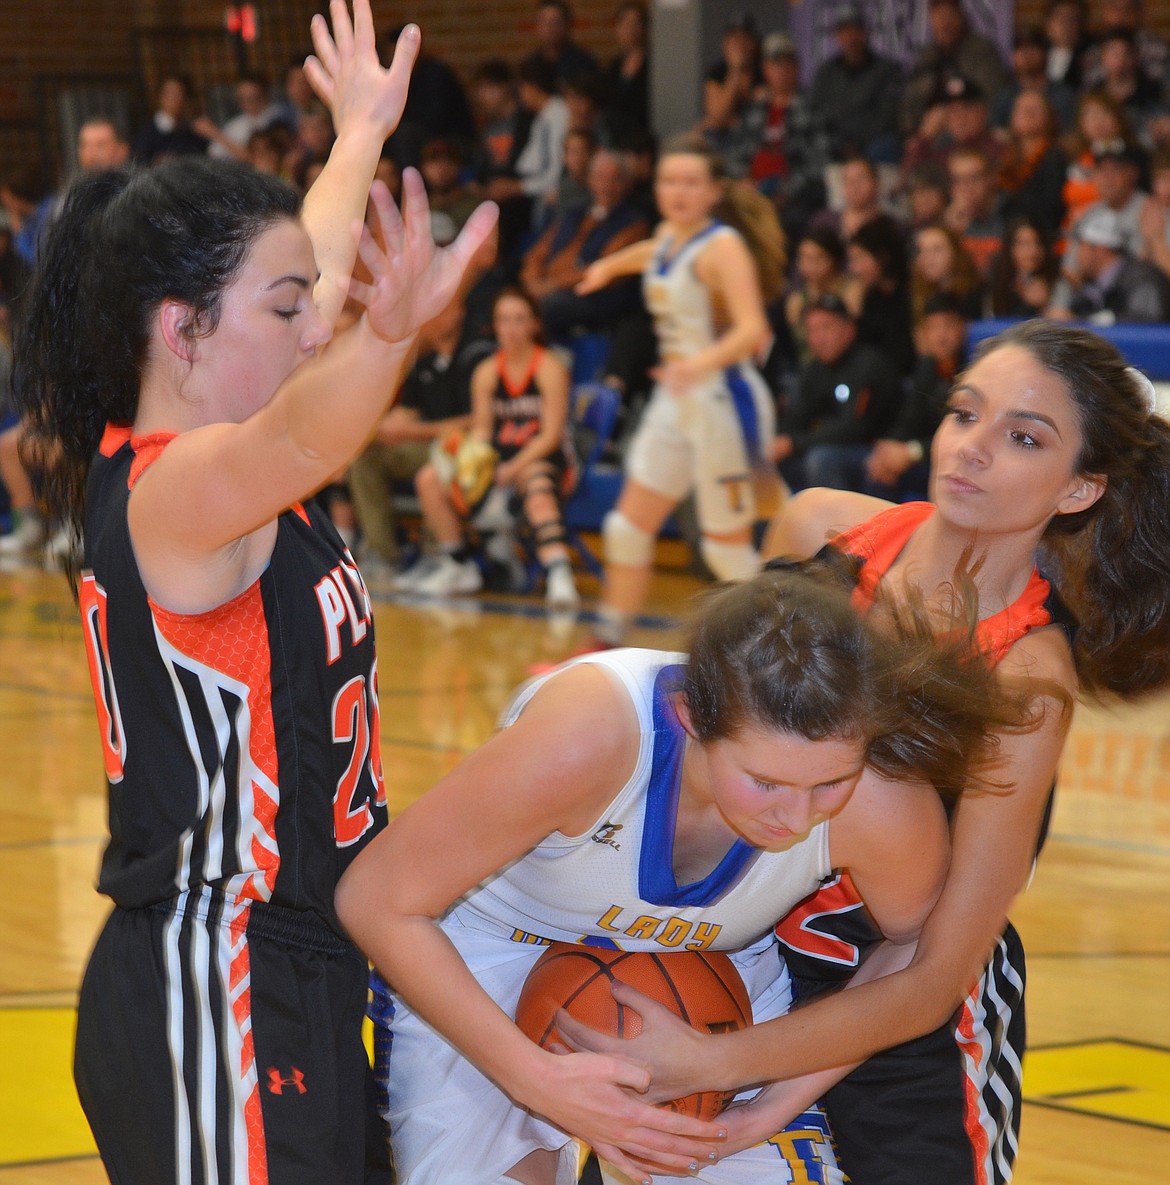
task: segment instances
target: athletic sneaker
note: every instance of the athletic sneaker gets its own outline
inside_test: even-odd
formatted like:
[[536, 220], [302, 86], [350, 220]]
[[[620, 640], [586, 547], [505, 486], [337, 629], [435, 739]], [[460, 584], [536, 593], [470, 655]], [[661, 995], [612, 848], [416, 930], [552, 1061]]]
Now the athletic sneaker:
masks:
[[580, 605], [580, 596], [577, 590], [570, 565], [565, 562], [557, 562], [552, 565], [548, 571], [546, 589], [546, 603], [550, 608], [575, 609]]
[[429, 574], [425, 575], [410, 587], [409, 591], [417, 595], [438, 597], [474, 593], [482, 588], [483, 581], [479, 566], [472, 560], [458, 561], [447, 553], [438, 557], [436, 566]]
[[439, 563], [439, 557], [427, 554], [421, 557], [412, 565], [391, 577], [389, 584], [391, 589], [396, 592], [412, 592], [416, 584], [434, 571]]
[[0, 555], [13, 556], [36, 550], [43, 542], [43, 524], [39, 516], [25, 514], [20, 518], [20, 522], [12, 532], [0, 538]]

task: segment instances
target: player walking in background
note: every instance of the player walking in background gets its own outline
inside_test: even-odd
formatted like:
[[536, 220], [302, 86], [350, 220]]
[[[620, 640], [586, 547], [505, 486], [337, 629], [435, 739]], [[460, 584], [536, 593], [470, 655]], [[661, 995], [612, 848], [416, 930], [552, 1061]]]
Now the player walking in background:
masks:
[[[17, 393], [45, 468], [49, 508], [74, 526], [84, 549], [77, 585], [109, 780], [110, 832], [98, 888], [115, 902], [81, 986], [75, 1064], [78, 1091], [110, 1177], [120, 1183], [358, 1182], [391, 1178], [367, 1118], [369, 1067], [361, 1036], [367, 965], [336, 923], [332, 895], [341, 870], [385, 822], [371, 610], [360, 576], [326, 517], [299, 504], [362, 447], [408, 360], [419, 326], [452, 299], [471, 254], [492, 228], [494, 211], [479, 211], [449, 251], [435, 251], [421, 178], [408, 172], [401, 218], [382, 185], [369, 190], [380, 148], [402, 111], [420, 33], [408, 26], [387, 71], [378, 63], [369, 0], [331, 4], [332, 28], [315, 16], [309, 72], [337, 122], [337, 144], [305, 207], [285, 184], [235, 163], [179, 159], [136, 174], [99, 174], [78, 184], [49, 234], [18, 339]], [[360, 250], [370, 283], [350, 282], [367, 195], [373, 203], [381, 247], [366, 232]], [[330, 340], [347, 290], [366, 306], [354, 326]]]
[[[549, 941], [592, 942], [626, 950], [667, 951], [680, 945], [732, 952], [759, 1021], [784, 1012], [792, 999], [787, 975], [780, 975], [772, 924], [836, 865], [846, 864], [863, 885], [879, 927], [894, 944], [910, 940], [933, 900], [948, 860], [944, 813], [934, 788], [958, 787], [982, 756], [989, 726], [1017, 716], [984, 666], [967, 662], [963, 640], [946, 652], [926, 632], [879, 632], [853, 612], [837, 564], [766, 573], [714, 595], [694, 628], [689, 655], [625, 649], [594, 653], [525, 686], [504, 715], [504, 728], [406, 811], [350, 867], [338, 888], [338, 915], [393, 988], [374, 989], [393, 1008], [375, 1008], [389, 1026], [388, 1112], [396, 1168], [403, 1185], [514, 1181], [537, 1185], [576, 1181], [576, 1157], [569, 1136], [613, 1148], [621, 1131], [629, 1151], [685, 1174], [703, 1163], [702, 1179], [714, 1182], [801, 1180], [841, 1181], [819, 1111], [800, 1117], [800, 1139], [783, 1137], [724, 1160], [719, 1125], [647, 1106], [635, 1094], [647, 1084], [642, 1068], [621, 1056], [555, 1055], [527, 1039], [511, 1020], [525, 977]], [[616, 1166], [635, 1172], [628, 1156], [614, 1152]]]

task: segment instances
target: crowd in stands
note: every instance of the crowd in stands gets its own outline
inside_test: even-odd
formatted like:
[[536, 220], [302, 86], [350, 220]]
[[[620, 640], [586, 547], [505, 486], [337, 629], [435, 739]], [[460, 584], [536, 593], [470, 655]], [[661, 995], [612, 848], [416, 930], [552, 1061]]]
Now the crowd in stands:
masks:
[[[929, 38], [908, 68], [874, 51], [864, 6], [837, 8], [834, 53], [805, 72], [794, 39], [731, 10], [719, 54], [701, 80], [702, 115], [692, 131], [721, 156], [729, 183], [753, 194], [785, 268], [758, 361], [775, 394], [778, 426], [769, 454], [790, 487], [826, 484], [897, 498], [925, 494], [931, 433], [943, 414], [947, 386], [965, 362], [966, 326], [977, 318], [1047, 316], [1107, 325], [1119, 321], [1170, 322], [1170, 46], [1147, 27], [1140, 0], [1049, 0], [1040, 25], [1019, 25], [1008, 56], [970, 27], [959, 0], [927, 0]], [[428, 468], [436, 440], [471, 423], [473, 374], [493, 375], [493, 310], [501, 291], [519, 291], [532, 309], [534, 341], [563, 347], [567, 364], [586, 337], [602, 361], [595, 375], [622, 395], [622, 431], [631, 430], [652, 383], [657, 343], [636, 276], [584, 295], [576, 289], [589, 265], [648, 236], [658, 220], [654, 194], [655, 142], [648, 113], [648, 6], [635, 0], [615, 6], [609, 55], [599, 61], [573, 38], [573, 12], [563, 0], [536, 3], [529, 52], [480, 62], [466, 79], [425, 51], [415, 70], [406, 113], [384, 151], [384, 178], [395, 193], [404, 167], [420, 168], [429, 194], [436, 240], [449, 242], [485, 196], [501, 205], [498, 240], [454, 310], [431, 326], [406, 386], [348, 479], [333, 491], [335, 523], [360, 541], [363, 561], [390, 576], [407, 558], [394, 506]], [[304, 191], [330, 151], [330, 116], [294, 64], [280, 80], [242, 74], [234, 84], [235, 115], [220, 125], [208, 118], [183, 77], [161, 79], [150, 118], [137, 130], [92, 118], [80, 129], [76, 168], [88, 171], [196, 152], [246, 161]], [[62, 200], [6, 176], [0, 166], [0, 384], [11, 370], [8, 328], [42, 231]], [[50, 535], [16, 457], [20, 426], [9, 412], [0, 435], [0, 471], [13, 511], [0, 554], [26, 550]]]

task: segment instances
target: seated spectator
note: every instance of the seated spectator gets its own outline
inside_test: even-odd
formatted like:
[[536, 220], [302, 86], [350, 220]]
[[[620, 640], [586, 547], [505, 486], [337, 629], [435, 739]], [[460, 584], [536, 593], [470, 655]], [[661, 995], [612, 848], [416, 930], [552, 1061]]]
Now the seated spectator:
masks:
[[534, 30], [536, 48], [522, 61], [522, 68], [535, 61], [552, 68], [554, 88], [558, 88], [571, 76], [585, 72], [592, 73], [597, 71], [598, 65], [592, 54], [577, 43], [572, 36], [573, 12], [567, 0], [540, 0], [536, 7]]
[[592, 331], [613, 327], [617, 321], [635, 310], [641, 302], [637, 277], [629, 277], [590, 294], [578, 295], [574, 290], [588, 265], [648, 236], [651, 228], [641, 211], [626, 200], [630, 183], [629, 167], [621, 155], [602, 149], [593, 156], [588, 177], [590, 203], [567, 210], [542, 236], [523, 257], [520, 273], [521, 282], [539, 306], [545, 329], [554, 338], [563, 338], [577, 328]]
[[[519, 498], [525, 520], [534, 535], [537, 558], [547, 571], [546, 602], [556, 608], [575, 608], [579, 602], [565, 537], [560, 504], [574, 465], [567, 434], [569, 410], [569, 373], [563, 363], [540, 343], [541, 327], [535, 304], [519, 289], [505, 289], [496, 299], [492, 318], [499, 350], [476, 367], [471, 379], [471, 438], [493, 444], [499, 458], [494, 471], [494, 487]], [[422, 596], [444, 596], [477, 592], [484, 581], [466, 535], [467, 523], [434, 463], [428, 463], [417, 473], [415, 484], [426, 524], [439, 545], [439, 555], [423, 559], [395, 583], [398, 589]]]
[[304, 55], [300, 55], [292, 60], [286, 68], [280, 93], [275, 100], [274, 107], [273, 124], [281, 127], [291, 136], [295, 136], [298, 132], [301, 115], [312, 108], [318, 101], [304, 70]]
[[920, 228], [915, 234], [913, 262], [911, 268], [911, 304], [914, 323], [919, 321], [929, 300], [938, 295], [947, 295], [955, 302], [965, 319], [978, 320], [983, 314], [985, 288], [978, 266], [955, 231], [943, 224]]
[[744, 110], [763, 81], [760, 59], [760, 38], [754, 18], [747, 12], [729, 18], [724, 26], [721, 59], [706, 72], [703, 89], [703, 114], [695, 129], [716, 151], [725, 152], [732, 144]]
[[1041, 315], [1050, 303], [1053, 289], [1059, 273], [1060, 260], [1052, 245], [1051, 234], [1041, 223], [1028, 215], [1018, 215], [1009, 221], [1004, 238], [1005, 246], [992, 263], [990, 294], [992, 317], [1019, 318]]
[[945, 169], [935, 165], [923, 165], [909, 171], [904, 177], [904, 193], [911, 231], [942, 221], [950, 204], [949, 180]]
[[880, 184], [876, 165], [862, 158], [856, 157], [845, 162], [840, 168], [841, 206], [839, 210], [825, 209], [812, 219], [812, 225], [832, 227], [847, 241], [864, 225], [878, 217], [890, 217], [880, 199]]
[[1066, 280], [1071, 286], [1071, 297], [1066, 306], [1049, 310], [1049, 315], [1060, 318], [1086, 320], [1096, 325], [1107, 326], [1119, 322], [1139, 322], [1154, 323], [1170, 321], [1170, 279], [1153, 264], [1131, 257], [1126, 250], [1126, 239], [1119, 215], [1114, 210], [1095, 206], [1079, 222], [1076, 229], [1077, 251], [1077, 271], [1071, 275], [1065, 270]]
[[238, 112], [220, 128], [208, 117], [197, 118], [193, 124], [194, 129], [209, 141], [208, 156], [224, 159], [248, 160], [248, 146], [252, 134], [265, 129], [278, 119], [280, 110], [269, 101], [268, 82], [260, 73], [248, 72], [240, 76], [233, 89], [233, 95]]
[[1045, 100], [1052, 112], [1055, 123], [1053, 134], [1070, 130], [1075, 120], [1077, 95], [1075, 89], [1066, 83], [1050, 79], [1047, 72], [1049, 42], [1042, 28], [1035, 25], [1026, 25], [1016, 31], [1011, 58], [1011, 75], [1003, 87], [991, 97], [990, 118], [993, 126], [1005, 130], [1009, 128], [1014, 106], [1020, 95], [1027, 93], [1038, 95]]
[[456, 141], [447, 139], [432, 139], [422, 145], [420, 170], [425, 183], [431, 214], [432, 233], [436, 243], [444, 244], [452, 242], [479, 203], [479, 199], [462, 180], [463, 169], [460, 150]]
[[316, 174], [327, 160], [335, 138], [334, 128], [329, 110], [322, 103], [318, 102], [301, 114], [297, 132], [286, 157], [285, 172], [302, 192], [307, 192]]
[[916, 330], [918, 359], [898, 416], [886, 434], [876, 441], [864, 460], [860, 487], [860, 492], [894, 501], [926, 497], [929, 489], [930, 447], [934, 434], [942, 420], [953, 383], [966, 364], [967, 323], [953, 297], [940, 293], [927, 302]]
[[596, 140], [590, 131], [570, 129], [566, 135], [564, 147], [562, 172], [555, 200], [544, 205], [541, 214], [541, 221], [538, 229], [542, 231], [567, 213], [591, 202], [591, 195], [588, 182], [590, 165], [598, 147]]
[[1061, 227], [1064, 217], [1063, 193], [1067, 174], [1068, 162], [1058, 138], [1053, 110], [1043, 95], [1034, 91], [1022, 90], [1016, 98], [1012, 109], [1005, 147], [999, 164], [998, 187], [1002, 195], [1002, 208], [1005, 216], [1025, 214], [1033, 217], [1054, 233]]
[[[516, 163], [529, 137], [533, 116], [519, 101], [513, 69], [504, 59], [491, 59], [481, 63], [473, 74], [472, 96], [478, 127], [472, 165], [475, 180], [483, 193], [500, 192], [500, 181], [506, 182], [511, 191], [517, 180]], [[500, 197], [499, 236], [505, 258], [513, 255], [513, 245], [521, 240], [530, 225], [531, 203], [520, 194], [508, 201]]]
[[1096, 185], [1097, 154], [1120, 143], [1138, 156], [1140, 149], [1123, 109], [1104, 91], [1090, 91], [1081, 95], [1078, 104], [1076, 124], [1064, 147], [1068, 164], [1062, 196], [1065, 208], [1064, 230], [1070, 229], [1086, 210], [1101, 198]]
[[809, 305], [805, 312], [805, 332], [812, 359], [801, 370], [795, 395], [780, 418], [770, 454], [791, 490], [812, 486], [848, 487], [846, 456], [861, 455], [888, 429], [898, 412], [901, 384], [884, 356], [858, 339], [856, 321], [839, 296], [826, 293]]
[[150, 165], [167, 158], [177, 156], [206, 154], [209, 141], [192, 127], [193, 88], [189, 80], [179, 75], [166, 75], [160, 81], [156, 94], [156, 108], [151, 118], [139, 131], [133, 142], [132, 157], [138, 163]]
[[[927, 15], [929, 39], [912, 64], [903, 97], [901, 115], [903, 135], [910, 136], [918, 132], [928, 111], [939, 103], [947, 79], [960, 77], [970, 81], [984, 97], [996, 94], [1005, 82], [1004, 65], [997, 45], [970, 28], [960, 0], [928, 0]], [[928, 122], [928, 126], [938, 120], [937, 113]]]
[[1170, 275], [1170, 149], [1163, 149], [1152, 155], [1150, 163], [1150, 177], [1151, 193], [1142, 206], [1139, 217], [1139, 227], [1142, 238], [1141, 257], [1159, 267], [1165, 274]]
[[1125, 254], [1136, 259], [1142, 255], [1143, 241], [1140, 220], [1148, 195], [1138, 187], [1140, 155], [1121, 141], [1099, 144], [1094, 158], [1093, 181], [1099, 198], [1081, 215], [1069, 233], [1061, 263], [1061, 277], [1054, 288], [1049, 313], [1058, 309], [1069, 310], [1074, 292], [1068, 278], [1078, 276], [1079, 229], [1085, 220], [1098, 211], [1104, 210], [1116, 215]]
[[[1116, 30], [1124, 31], [1132, 37], [1140, 70], [1145, 79], [1159, 87], [1163, 85], [1170, 62], [1170, 45], [1153, 31], [1145, 19], [1141, 0], [1099, 0], [1098, 29], [1109, 32]], [[1100, 88], [1106, 80], [1108, 68], [1105, 62], [1104, 37], [1084, 50], [1082, 62], [1082, 88]]]
[[626, 0], [617, 7], [613, 20], [613, 29], [616, 52], [603, 72], [606, 116], [619, 144], [624, 146], [634, 132], [646, 132], [649, 127], [649, 88], [647, 46], [647, 13], [643, 0]]
[[568, 130], [588, 135], [596, 146], [612, 148], [617, 145], [617, 134], [608, 114], [605, 102], [604, 78], [599, 73], [579, 73], [571, 76], [562, 83], [562, 94], [569, 113]]
[[944, 219], [946, 224], [959, 235], [965, 248], [973, 257], [981, 275], [988, 276], [992, 259], [1003, 247], [1003, 217], [1000, 211], [1000, 196], [996, 189], [995, 176], [986, 158], [976, 150], [964, 147], [953, 153], [948, 164], [948, 173], [952, 198]]
[[729, 176], [747, 178], [775, 201], [788, 234], [798, 233], [825, 202], [824, 170], [829, 161], [829, 139], [823, 124], [799, 89], [799, 69], [794, 42], [786, 33], [772, 33], [764, 40], [762, 52], [763, 84], [747, 105], [725, 156]]
[[862, 6], [851, 4], [839, 12], [834, 23], [834, 31], [839, 53], [826, 59], [818, 68], [811, 84], [808, 97], [811, 108], [824, 123], [831, 138], [833, 159], [839, 161], [858, 155], [875, 162], [898, 163], [901, 157], [901, 135], [899, 117], [904, 79], [901, 69], [895, 62], [875, 54], [870, 45]]
[[1163, 79], [1150, 77], [1141, 67], [1135, 33], [1123, 27], [1113, 27], [1105, 31], [1097, 42], [1100, 73], [1095, 85], [1111, 97], [1125, 111], [1132, 127], [1141, 129], [1162, 99]]
[[491, 348], [489, 342], [463, 339], [464, 308], [458, 299], [424, 328], [420, 338], [420, 354], [404, 381], [397, 399], [382, 419], [369, 446], [350, 465], [348, 483], [362, 540], [361, 559], [366, 577], [384, 578], [398, 568], [402, 552], [394, 508], [393, 483], [411, 483], [428, 460], [432, 443], [451, 432], [465, 430], [470, 424], [470, 387], [473, 370]]
[[886, 215], [880, 215], [861, 226], [847, 241], [848, 269], [858, 284], [849, 297], [857, 322], [857, 334], [860, 341], [886, 356], [898, 377], [908, 376], [914, 364], [915, 352], [913, 341], [907, 249], [903, 230], [895, 220]]
[[798, 365], [804, 366], [812, 357], [805, 334], [804, 314], [823, 294], [836, 295], [855, 307], [860, 304], [860, 294], [851, 291], [858, 287], [858, 281], [847, 273], [845, 266], [845, 244], [835, 230], [826, 226], [809, 228], [798, 242], [795, 254], [795, 279], [784, 299], [784, 314]]
[[1049, 0], [1044, 17], [1044, 31], [1048, 44], [1046, 56], [1046, 75], [1051, 82], [1062, 84], [1077, 92], [1082, 88], [1082, 64], [1084, 52], [1091, 43], [1085, 27], [1084, 0]]
[[902, 163], [905, 172], [924, 164], [936, 164], [947, 167], [953, 154], [962, 150], [977, 152], [992, 168], [997, 164], [1002, 148], [1002, 140], [990, 124], [989, 109], [985, 94], [978, 85], [960, 76], [952, 76], [945, 81], [936, 104], [907, 143]]
[[247, 146], [247, 160], [257, 171], [279, 177], [287, 181], [291, 180], [284, 172], [285, 164], [291, 143], [291, 138], [284, 125], [279, 122], [269, 128], [256, 131], [250, 135]]

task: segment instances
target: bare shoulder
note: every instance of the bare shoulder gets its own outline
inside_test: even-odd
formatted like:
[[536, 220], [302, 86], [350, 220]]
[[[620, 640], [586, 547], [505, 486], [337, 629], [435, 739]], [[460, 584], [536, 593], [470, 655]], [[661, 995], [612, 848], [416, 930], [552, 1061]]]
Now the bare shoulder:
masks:
[[537, 379], [541, 382], [555, 382], [562, 385], [567, 384], [570, 376], [570, 371], [558, 350], [546, 348], [541, 357], [537, 369]]
[[815, 554], [833, 535], [865, 521], [892, 504], [885, 500], [858, 493], [827, 488], [811, 488], [799, 492], [787, 501], [770, 524], [764, 546], [764, 553], [767, 558], [783, 555], [806, 557]]
[[997, 668], [1001, 676], [1032, 681], [1044, 681], [1058, 686], [1072, 698], [1078, 693], [1078, 679], [1070, 645], [1065, 633], [1059, 626], [1051, 625], [1040, 629], [1034, 629], [1014, 643]]
[[831, 853], [834, 864], [857, 866], [871, 859], [874, 853], [884, 853], [883, 860], [895, 851], [920, 848], [925, 843], [936, 843], [945, 831], [945, 812], [940, 797], [933, 787], [924, 781], [889, 780], [867, 767], [846, 805], [831, 822]]

